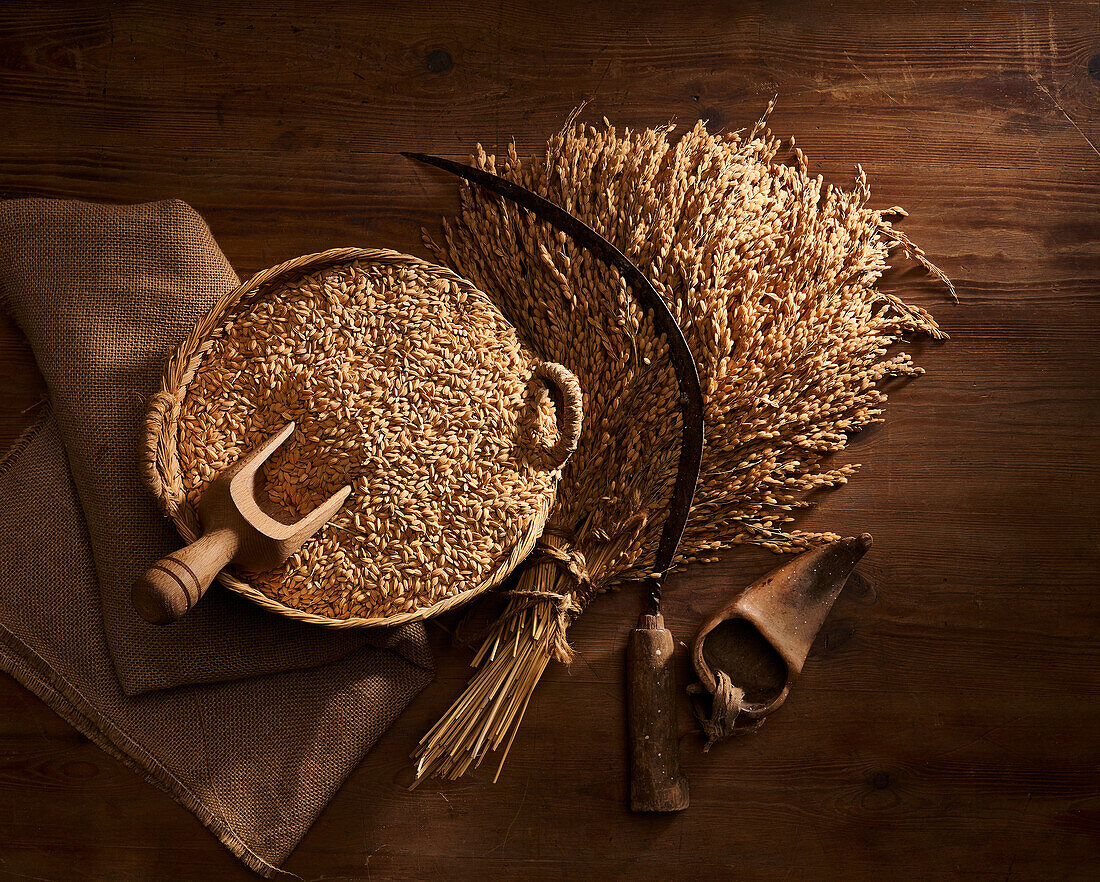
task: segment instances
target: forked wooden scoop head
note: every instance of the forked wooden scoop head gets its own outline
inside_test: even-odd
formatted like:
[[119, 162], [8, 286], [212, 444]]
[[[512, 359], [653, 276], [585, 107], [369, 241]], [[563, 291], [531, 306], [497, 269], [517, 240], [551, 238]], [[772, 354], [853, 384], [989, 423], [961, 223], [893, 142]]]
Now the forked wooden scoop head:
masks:
[[343, 487], [318, 507], [294, 523], [281, 523], [262, 511], [256, 500], [261, 465], [293, 434], [296, 425], [292, 421], [260, 446], [220, 473], [207, 488], [196, 508], [204, 533], [188, 546], [165, 557], [152, 566], [133, 586], [131, 596], [134, 607], [143, 618], [152, 623], [165, 624], [179, 619], [201, 598], [219, 571], [231, 562], [245, 570], [264, 571], [279, 565], [295, 552], [337, 512], [351, 492], [350, 485]]

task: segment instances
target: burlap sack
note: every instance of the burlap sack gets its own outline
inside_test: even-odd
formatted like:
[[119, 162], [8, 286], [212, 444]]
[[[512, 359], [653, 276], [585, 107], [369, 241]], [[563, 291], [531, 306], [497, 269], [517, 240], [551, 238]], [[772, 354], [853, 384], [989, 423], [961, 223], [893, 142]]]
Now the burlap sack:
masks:
[[[120, 208], [42, 199], [0, 203], [0, 300], [27, 335], [49, 388], [53, 413], [22, 440], [0, 469], [0, 497], [6, 501], [0, 520], [0, 664], [93, 740], [146, 775], [189, 808], [253, 869], [268, 873], [292, 850], [335, 789], [407, 703], [431, 679], [431, 662], [421, 625], [390, 632], [329, 632], [267, 614], [216, 586], [183, 622], [162, 630], [141, 621], [129, 607], [128, 588], [141, 569], [180, 543], [137, 477], [138, 434], [144, 399], [155, 388], [162, 358], [215, 296], [238, 281], [200, 218], [184, 203], [170, 202]], [[135, 692], [182, 686], [132, 699]]]

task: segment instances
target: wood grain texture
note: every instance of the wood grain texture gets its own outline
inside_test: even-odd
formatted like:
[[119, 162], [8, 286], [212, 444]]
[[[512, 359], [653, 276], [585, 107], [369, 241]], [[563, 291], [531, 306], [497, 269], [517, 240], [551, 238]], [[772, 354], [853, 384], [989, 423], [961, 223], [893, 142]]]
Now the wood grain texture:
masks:
[[[628, 813], [623, 652], [640, 600], [625, 593], [595, 602], [571, 633], [581, 658], [570, 671], [553, 666], [539, 688], [498, 785], [483, 776], [408, 792], [410, 747], [462, 688], [469, 656], [434, 627], [441, 674], [348, 781], [287, 865], [306, 880], [817, 878], [1094, 879], [1100, 859], [1100, 573], [1098, 452], [1100, 356], [1100, 13], [1095, 2], [583, 3], [563, 0], [542, 10], [519, 3], [266, 5], [232, 2], [0, 4], [0, 193], [125, 201], [180, 197], [199, 209], [242, 276], [295, 255], [340, 245], [383, 245], [424, 255], [419, 230], [456, 205], [455, 184], [393, 156], [401, 148], [465, 156], [477, 141], [534, 154], [581, 100], [589, 117], [635, 127], [705, 117], [727, 130], [750, 125], [775, 94], [774, 131], [794, 136], [827, 181], [850, 181], [858, 162], [868, 171], [876, 204], [906, 206], [904, 228], [958, 284], [958, 306], [911, 269], [890, 272], [887, 287], [932, 310], [953, 339], [909, 346], [929, 374], [894, 391], [885, 424], [862, 434], [849, 451], [863, 471], [807, 518], [806, 526], [875, 534], [875, 543], [834, 608], [789, 699], [758, 734], [701, 752], [701, 739], [682, 737], [682, 769], [691, 782], [692, 808], [676, 817]], [[188, 813], [81, 738], [11, 679], [0, 679], [0, 879], [252, 878]], [[687, 644], [701, 621], [775, 562], [768, 554], [742, 550], [675, 578], [666, 593], [667, 627]], [[19, 332], [0, 320], [0, 445], [13, 441], [45, 393]], [[679, 682], [688, 682], [688, 652], [678, 648]], [[692, 725], [681, 700], [681, 732]]]
[[675, 643], [660, 614], [647, 614], [642, 615], [627, 639], [626, 666], [627, 722], [630, 758], [629, 773], [631, 810], [635, 812], [674, 812], [688, 809], [690, 802], [689, 785], [679, 769], [678, 721], [676, 707], [679, 696], [676, 682]]

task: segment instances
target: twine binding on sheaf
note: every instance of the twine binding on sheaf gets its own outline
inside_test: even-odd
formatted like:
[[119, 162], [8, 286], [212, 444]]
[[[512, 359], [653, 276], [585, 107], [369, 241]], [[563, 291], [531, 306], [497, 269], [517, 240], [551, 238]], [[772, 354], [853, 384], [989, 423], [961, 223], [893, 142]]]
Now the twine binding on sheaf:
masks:
[[[345, 247], [297, 257], [260, 272], [236, 288], [222, 295], [168, 358], [159, 390], [149, 398], [142, 448], [143, 477], [164, 514], [170, 517], [184, 540], [191, 543], [201, 535], [201, 524], [195, 508], [187, 502], [178, 449], [179, 426], [183, 403], [189, 386], [217, 336], [227, 313], [242, 303], [258, 298], [276, 284], [324, 267], [356, 261], [429, 268], [445, 283], [455, 283], [475, 293], [477, 289], [453, 271], [390, 249]], [[385, 616], [333, 618], [290, 607], [256, 589], [231, 570], [225, 569], [216, 577], [225, 586], [266, 609], [291, 619], [338, 629], [375, 626], [394, 626], [430, 618], [462, 605], [498, 585], [529, 555], [545, 526], [555, 494], [546, 493], [525, 532], [504, 560], [478, 585], [412, 611]], [[559, 363], [541, 362], [534, 367], [534, 376], [559, 396], [559, 434], [554, 444], [545, 451], [544, 466], [559, 473], [576, 448], [582, 429], [583, 417], [582, 391], [576, 377]]]
[[[548, 626], [553, 633], [549, 641], [549, 648], [557, 661], [568, 665], [575, 659], [575, 652], [568, 642], [567, 631], [574, 618], [582, 611], [576, 599], [577, 593], [587, 591], [591, 583], [583, 553], [567, 543], [563, 546], [553, 545], [544, 538], [537, 542], [533, 551], [524, 564], [528, 567], [535, 566], [544, 561], [552, 564], [562, 573], [571, 589], [567, 592], [526, 589], [515, 589], [506, 593], [509, 598], [518, 601], [510, 610], [512, 615], [537, 604], [546, 604], [554, 613], [548, 619]], [[564, 534], [548, 527], [544, 533], [566, 541]]]

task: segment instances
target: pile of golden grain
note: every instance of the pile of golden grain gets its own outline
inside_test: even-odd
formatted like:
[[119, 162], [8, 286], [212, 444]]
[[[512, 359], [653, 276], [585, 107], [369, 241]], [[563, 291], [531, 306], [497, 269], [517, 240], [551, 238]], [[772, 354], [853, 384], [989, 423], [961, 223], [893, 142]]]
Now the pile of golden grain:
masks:
[[292, 419], [298, 429], [265, 465], [266, 489], [278, 516], [297, 517], [345, 484], [352, 484], [352, 497], [322, 532], [277, 570], [249, 577], [250, 584], [288, 606], [331, 618], [388, 616], [419, 609], [480, 585], [509, 554], [549, 505], [555, 474], [543, 468], [531, 451], [554, 437], [553, 412], [512, 327], [478, 291], [435, 276], [428, 265], [401, 266], [353, 263], [327, 268], [281, 286], [233, 314], [215, 337], [185, 397], [180, 418], [179, 452], [188, 500], [194, 505], [208, 482], [222, 469]]
[[[857, 466], [826, 462], [857, 431], [882, 418], [885, 378], [920, 374], [907, 355], [887, 352], [909, 331], [944, 337], [929, 314], [876, 287], [892, 249], [899, 248], [950, 287], [948, 280], [889, 220], [905, 212], [869, 208], [869, 187], [861, 169], [851, 190], [830, 186], [810, 173], [802, 151], [771, 136], [761, 123], [747, 134], [713, 135], [700, 123], [674, 141], [668, 128], [619, 132], [605, 120], [601, 128], [571, 124], [550, 142], [544, 159], [524, 165], [513, 150], [501, 162], [479, 150], [474, 163], [522, 184], [574, 213], [622, 250], [651, 280], [676, 317], [696, 357], [705, 399], [705, 447], [698, 491], [680, 550], [679, 565], [741, 542], [792, 552], [833, 536], [793, 530], [794, 512], [808, 505], [806, 493], [845, 484]], [[421, 744], [419, 772], [457, 776], [495, 747], [507, 749], [549, 657], [570, 658], [563, 630], [597, 592], [649, 573], [666, 514], [681, 437], [675, 384], [663, 344], [621, 280], [578, 245], [509, 203], [464, 185], [459, 215], [445, 224], [442, 242], [427, 241], [438, 257], [491, 296], [537, 354], [570, 367], [586, 392], [582, 440], [560, 483], [548, 540], [583, 566], [590, 580], [579, 581], [547, 562], [525, 569], [519, 588], [545, 595], [540, 605], [526, 595], [514, 601], [491, 631], [475, 663], [483, 666], [462, 697]]]

